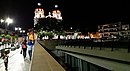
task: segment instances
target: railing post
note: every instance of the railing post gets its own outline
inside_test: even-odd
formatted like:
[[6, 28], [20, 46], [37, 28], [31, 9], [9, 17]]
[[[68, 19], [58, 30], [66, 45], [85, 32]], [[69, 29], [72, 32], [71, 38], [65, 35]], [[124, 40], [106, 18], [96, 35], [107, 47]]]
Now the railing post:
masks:
[[[114, 49], [114, 44], [113, 46], [114, 42], [114, 39], [111, 43], [112, 47], [111, 51], [115, 50]], [[113, 43], [112, 44], [112, 42], [113, 42]]]
[[93, 49], [93, 43], [95, 43], [91, 41], [91, 49]]
[[84, 50], [86, 48], [85, 44], [84, 46]]
[[102, 39], [100, 39], [100, 50], [102, 50], [102, 46], [103, 44]]
[[130, 51], [130, 46], [129, 41], [130, 43], [130, 39], [129, 38], [128, 45], [128, 54]]

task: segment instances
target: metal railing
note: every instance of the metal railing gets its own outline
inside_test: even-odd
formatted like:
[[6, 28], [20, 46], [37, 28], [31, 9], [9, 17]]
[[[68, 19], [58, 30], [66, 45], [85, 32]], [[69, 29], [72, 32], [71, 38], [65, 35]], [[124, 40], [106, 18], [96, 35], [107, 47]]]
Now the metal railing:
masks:
[[130, 52], [130, 48], [129, 45], [130, 47], [129, 41], [116, 41], [102, 42], [94, 42], [91, 40], [75, 39], [77, 40], [62, 40], [62, 42], [60, 41], [61, 42], [57, 45], [71, 46], [75, 46], [74, 47], [78, 46], [80, 49], [80, 47], [84, 47], [84, 49], [88, 47], [91, 47], [92, 50], [95, 46], [96, 47], [100, 48], [101, 51], [104, 47], [107, 48], [111, 48], [111, 51], [114, 51], [114, 48], [120, 48], [118, 49], [122, 48], [127, 49], [128, 54]]

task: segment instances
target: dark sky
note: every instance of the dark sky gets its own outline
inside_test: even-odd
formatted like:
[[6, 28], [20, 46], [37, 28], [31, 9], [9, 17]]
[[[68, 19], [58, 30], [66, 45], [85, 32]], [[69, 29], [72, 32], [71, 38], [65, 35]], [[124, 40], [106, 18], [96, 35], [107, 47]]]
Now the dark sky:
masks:
[[89, 31], [96, 29], [98, 24], [103, 24], [115, 22], [121, 21], [127, 23], [129, 23], [129, 9], [130, 9], [128, 5], [128, 1], [126, 0], [91, 0], [1, 0], [0, 5], [0, 18], [4, 18], [8, 16], [14, 19], [13, 27], [14, 26], [19, 26], [25, 29], [33, 27], [33, 21], [34, 13], [34, 9], [37, 8], [37, 3], [40, 2], [42, 3], [42, 7], [44, 8], [45, 12], [45, 14], [48, 14], [48, 12], [54, 10], [54, 5], [57, 4], [59, 5], [59, 8], [57, 9], [61, 10], [63, 19], [63, 23], [64, 23], [66, 27], [70, 27], [71, 26], [77, 28], [82, 28], [82, 30], [91, 30]]

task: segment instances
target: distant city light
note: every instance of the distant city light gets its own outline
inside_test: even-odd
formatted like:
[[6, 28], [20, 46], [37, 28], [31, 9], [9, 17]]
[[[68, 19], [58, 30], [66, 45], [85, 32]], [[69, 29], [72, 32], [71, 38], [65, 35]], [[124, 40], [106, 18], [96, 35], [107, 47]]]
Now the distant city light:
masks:
[[57, 6], [59, 5], [55, 5], [55, 8], [59, 7]]
[[25, 30], [20, 30], [20, 33], [25, 33]]
[[15, 31], [19, 30], [20, 32], [21, 28], [19, 27], [15, 27]]
[[41, 3], [38, 3], [38, 6], [41, 6]]
[[1, 20], [0, 20], [2, 24], [4, 21], [2, 18]]
[[22, 33], [22, 30], [20, 30], [20, 33]]
[[25, 30], [23, 30], [23, 33], [25, 33]]
[[18, 28], [18, 30], [21, 30], [21, 28]]
[[12, 19], [8, 17], [5, 22], [9, 23], [7, 24], [10, 25], [8, 24], [13, 23], [13, 20]]
[[73, 27], [69, 28], [72, 29], [72, 28]]
[[18, 30], [17, 26], [16, 28], [15, 26], [15, 31]]

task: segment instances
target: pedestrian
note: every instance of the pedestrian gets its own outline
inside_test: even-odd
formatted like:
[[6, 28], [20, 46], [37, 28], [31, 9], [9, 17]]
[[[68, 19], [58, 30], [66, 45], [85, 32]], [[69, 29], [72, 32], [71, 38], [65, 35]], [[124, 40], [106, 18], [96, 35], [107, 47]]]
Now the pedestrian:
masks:
[[1, 58], [4, 60], [5, 70], [7, 71], [8, 69], [8, 59], [9, 55], [8, 57], [8, 51], [5, 51], [4, 54], [5, 55]]
[[22, 47], [22, 51], [20, 52], [23, 52], [23, 56], [25, 60], [26, 57], [26, 53], [27, 49], [26, 40], [24, 40], [21, 45]]
[[29, 40], [28, 43], [28, 53], [31, 61], [32, 55], [32, 50], [34, 45], [33, 44], [32, 40]]

